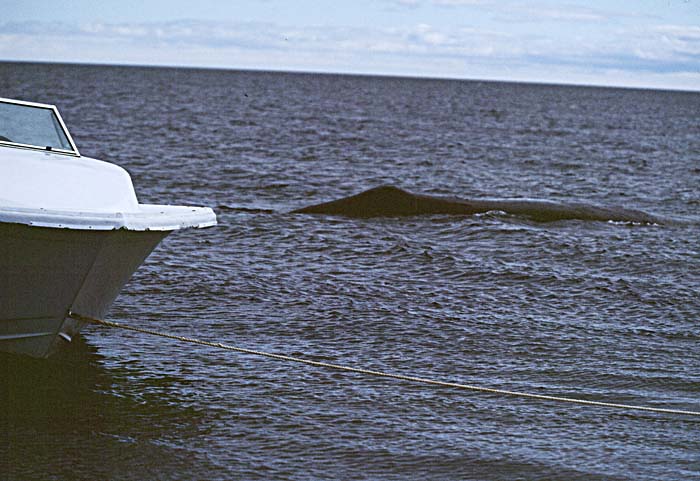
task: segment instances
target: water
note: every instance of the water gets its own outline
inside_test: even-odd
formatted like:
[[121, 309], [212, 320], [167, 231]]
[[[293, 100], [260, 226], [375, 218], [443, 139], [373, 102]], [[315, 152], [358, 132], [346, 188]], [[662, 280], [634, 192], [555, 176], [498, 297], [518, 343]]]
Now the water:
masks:
[[[477, 82], [200, 70], [16, 64], [0, 64], [1, 96], [57, 104], [82, 154], [112, 161], [130, 170], [141, 202], [210, 205], [218, 212], [219, 227], [169, 236], [131, 279], [110, 312], [109, 320], [258, 349], [497, 388], [700, 411], [700, 243], [700, 94]], [[321, 370], [90, 326], [81, 341], [60, 359], [45, 361], [2, 357], [2, 463], [6, 479], [683, 479], [700, 478], [700, 420], [687, 417], [628, 412], [453, 391]], [[496, 213], [477, 216], [357, 220], [287, 214], [292, 209], [355, 193], [383, 183], [434, 195], [547, 198], [632, 207], [681, 221], [664, 227], [577, 221], [542, 223]]]

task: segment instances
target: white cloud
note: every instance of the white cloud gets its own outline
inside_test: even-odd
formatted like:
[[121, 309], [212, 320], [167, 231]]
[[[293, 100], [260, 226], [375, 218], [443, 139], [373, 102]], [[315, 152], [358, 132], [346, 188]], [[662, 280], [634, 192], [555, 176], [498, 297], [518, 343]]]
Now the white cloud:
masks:
[[629, 11], [623, 11], [590, 7], [580, 5], [557, 2], [535, 1], [537, 2], [520, 3], [508, 2], [495, 5], [493, 12], [495, 17], [502, 21], [517, 23], [550, 22], [562, 24], [567, 23], [579, 23], [609, 22], [633, 19], [640, 20], [654, 20], [653, 16], [646, 14]]
[[[700, 56], [700, 26], [685, 26], [666, 25], [657, 27], [653, 30], [659, 37], [660, 41], [667, 45], [675, 53], [681, 55]], [[700, 71], [700, 58], [697, 58], [698, 62], [698, 68]]]
[[456, 7], [479, 6], [487, 6], [493, 4], [493, 0], [383, 0], [386, 2], [396, 7], [414, 9], [420, 7]]
[[390, 3], [394, 4], [395, 6], [404, 7], [414, 8], [420, 6], [422, 1], [418, 0], [390, 0]]
[[[626, 31], [624, 35], [625, 44], [629, 45], [630, 63], [634, 64], [636, 60], [638, 69], [662, 72], [666, 71], [683, 72], [700, 74], [700, 27], [693, 26], [661, 25], [646, 29], [638, 28]], [[622, 49], [618, 48], [619, 52], [624, 53]]]
[[606, 19], [605, 14], [589, 9], [583, 9], [579, 8], [571, 10], [572, 9], [556, 9], [549, 8], [536, 11], [530, 11], [530, 18], [537, 18], [557, 21], [578, 22], [596, 22], [605, 21]]
[[68, 25], [30, 22], [0, 24], [0, 59], [182, 65], [283, 70], [303, 70], [545, 81], [565, 81], [607, 83], [621, 79], [637, 85], [646, 78], [656, 86], [665, 77], [670, 86], [699, 89], [700, 27], [664, 25], [648, 29], [619, 29], [607, 36], [591, 38], [572, 35], [563, 40], [539, 34], [516, 33], [510, 30], [458, 27], [439, 27], [428, 24], [387, 28], [307, 26], [287, 26], [268, 23], [181, 20], [172, 22]]
[[436, 6], [451, 7], [469, 6], [480, 5], [487, 5], [493, 3], [487, 0], [429, 0], [431, 4]]

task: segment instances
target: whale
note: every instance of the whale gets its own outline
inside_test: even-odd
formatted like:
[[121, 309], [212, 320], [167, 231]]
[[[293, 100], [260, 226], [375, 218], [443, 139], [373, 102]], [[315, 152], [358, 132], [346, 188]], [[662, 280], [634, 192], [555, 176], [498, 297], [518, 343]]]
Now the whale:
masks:
[[429, 215], [446, 215], [465, 216], [496, 211], [523, 217], [540, 222], [550, 222], [567, 220], [612, 221], [646, 224], [664, 224], [663, 220], [657, 216], [638, 210], [620, 207], [607, 207], [581, 202], [556, 201], [537, 199], [503, 198], [466, 199], [451, 197], [442, 197], [413, 193], [391, 185], [385, 185], [370, 189], [354, 195], [293, 210], [293, 214], [317, 214], [355, 218], [398, 217]]

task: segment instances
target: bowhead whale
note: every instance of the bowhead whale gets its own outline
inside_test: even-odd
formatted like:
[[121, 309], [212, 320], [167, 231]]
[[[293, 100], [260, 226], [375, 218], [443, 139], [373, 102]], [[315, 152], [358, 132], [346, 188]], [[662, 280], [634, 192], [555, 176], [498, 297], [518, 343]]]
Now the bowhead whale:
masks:
[[291, 213], [336, 215], [357, 218], [392, 217], [445, 214], [452, 215], [470, 215], [492, 211], [500, 211], [542, 222], [565, 220], [617, 221], [649, 224], [663, 224], [662, 220], [650, 214], [638, 210], [616, 207], [605, 207], [579, 202], [565, 202], [530, 199], [470, 199], [446, 198], [412, 193], [393, 186], [379, 186], [352, 196], [295, 210]]

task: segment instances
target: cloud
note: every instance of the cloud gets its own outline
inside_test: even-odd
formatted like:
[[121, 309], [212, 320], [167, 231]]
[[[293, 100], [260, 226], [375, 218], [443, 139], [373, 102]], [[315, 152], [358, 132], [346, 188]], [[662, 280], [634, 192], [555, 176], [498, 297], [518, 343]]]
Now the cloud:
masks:
[[403, 7], [413, 9], [420, 7], [430, 8], [437, 7], [457, 9], [461, 7], [483, 7], [481, 11], [487, 10], [491, 17], [502, 21], [515, 22], [536, 22], [545, 21], [568, 22], [598, 22], [624, 18], [654, 18], [651, 16], [627, 11], [623, 12], [606, 9], [602, 9], [572, 4], [563, 4], [559, 2], [496, 2], [492, 0], [383, 0], [396, 7]]
[[493, 0], [383, 0], [387, 3], [395, 7], [413, 9], [420, 7], [445, 7], [449, 8], [493, 5]]
[[557, 23], [602, 23], [632, 19], [643, 20], [655, 20], [655, 16], [629, 11], [623, 11], [590, 7], [573, 4], [531, 2], [526, 4], [520, 3], [508, 3], [500, 4], [498, 8], [494, 10], [494, 17], [501, 21], [515, 23], [552, 22]]
[[[302, 70], [523, 80], [552, 81], [599, 78], [602, 84], [612, 71], [619, 78], [654, 78], [656, 83], [663, 77], [685, 88], [689, 85], [700, 85], [700, 26], [659, 25], [652, 28], [620, 28], [595, 36], [550, 37], [544, 32], [531, 34], [504, 28], [438, 27], [426, 23], [388, 28], [367, 27], [295, 26], [261, 22], [239, 22], [180, 20], [167, 22], [117, 23], [96, 22], [80, 25], [33, 22], [0, 23], [0, 59], [121, 63], [136, 63], [286, 70]], [[569, 12], [573, 15], [585, 14], [585, 10]]]
[[388, 4], [389, 3], [394, 6], [399, 7], [404, 7], [413, 9], [414, 8], [418, 7], [423, 3], [419, 0], [388, 0]]
[[435, 6], [448, 7], [472, 6], [477, 5], [488, 5], [492, 3], [491, 1], [487, 0], [430, 0], [429, 3]]
[[257, 50], [268, 49], [290, 51], [306, 50], [311, 51], [333, 51], [344, 50], [410, 54], [415, 53], [434, 54], [438, 56], [489, 55], [508, 54], [514, 51], [510, 43], [515, 39], [510, 36], [464, 28], [454, 29], [439, 29], [427, 24], [395, 28], [326, 27], [322, 26], [296, 27], [257, 22], [243, 23], [234, 23], [207, 21], [183, 20], [174, 22], [126, 24], [92, 23], [74, 27], [60, 24], [12, 23], [0, 25], [0, 34], [40, 38], [59, 37], [65, 39], [76, 38], [129, 43], [136, 47], [140, 45], [181, 46], [201, 46], [215, 49], [232, 47]]
[[501, 13], [501, 18], [511, 21], [533, 21], [537, 22], [545, 20], [547, 21], [568, 22], [600, 22], [608, 19], [608, 13], [597, 10], [578, 6], [566, 8], [546, 6], [540, 8], [530, 7], [518, 7], [506, 13]]
[[[692, 58], [700, 55], [700, 26], [685, 26], [666, 25], [662, 26], [658, 26], [652, 30], [659, 38], [660, 42], [675, 54], [681, 56], [688, 56]], [[700, 70], [700, 64], [698, 64], [698, 70]]]
[[625, 53], [630, 56], [625, 63], [640, 71], [661, 72], [682, 72], [700, 75], [700, 27], [694, 26], [666, 25], [660, 25], [647, 29], [638, 29], [627, 34], [627, 38], [631, 46]]

